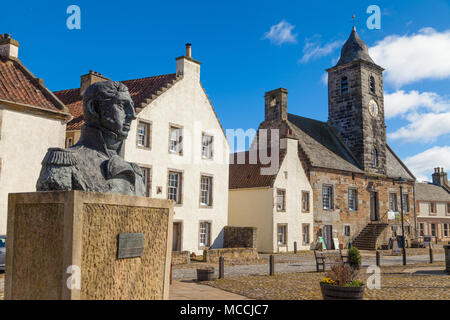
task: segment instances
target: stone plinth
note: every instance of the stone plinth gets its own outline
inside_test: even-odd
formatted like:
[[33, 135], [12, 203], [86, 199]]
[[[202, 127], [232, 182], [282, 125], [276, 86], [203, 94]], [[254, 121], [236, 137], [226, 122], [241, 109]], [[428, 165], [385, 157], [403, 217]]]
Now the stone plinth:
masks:
[[[67, 300], [90, 299], [168, 299], [172, 236], [172, 226], [173, 206], [170, 201], [140, 197], [70, 191], [68, 192], [43, 192], [16, 194], [10, 194], [8, 208], [7, 247], [5, 289], [5, 299], [62, 299]], [[119, 234], [139, 234], [143, 234], [141, 257], [118, 259], [118, 242]]]
[[257, 250], [254, 248], [225, 248], [221, 249], [208, 249], [203, 251], [203, 261], [209, 263], [218, 263], [220, 257], [224, 257], [227, 262], [248, 262], [258, 260], [259, 256]]
[[257, 248], [257, 228], [253, 227], [243, 227], [225, 226], [224, 229], [224, 248]]

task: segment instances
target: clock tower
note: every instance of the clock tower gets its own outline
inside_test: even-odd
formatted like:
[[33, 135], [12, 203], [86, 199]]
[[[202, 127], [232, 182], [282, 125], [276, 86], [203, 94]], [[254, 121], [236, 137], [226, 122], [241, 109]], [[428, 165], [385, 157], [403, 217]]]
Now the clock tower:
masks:
[[334, 67], [327, 69], [328, 77], [329, 115], [328, 122], [336, 131], [353, 154], [363, 170], [369, 174], [380, 175], [386, 175], [386, 128], [384, 116], [383, 79], [382, 73], [384, 69], [374, 63], [370, 56], [366, 45], [357, 34], [354, 26], [349, 38], [342, 48], [340, 60]]

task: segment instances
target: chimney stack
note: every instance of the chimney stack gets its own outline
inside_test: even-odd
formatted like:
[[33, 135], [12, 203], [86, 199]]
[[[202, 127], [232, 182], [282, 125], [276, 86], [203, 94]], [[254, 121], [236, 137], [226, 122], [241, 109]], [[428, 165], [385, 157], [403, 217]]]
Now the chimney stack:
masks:
[[18, 58], [18, 53], [19, 43], [15, 40], [11, 38], [11, 35], [7, 34], [2, 34], [4, 35], [0, 35], [0, 55], [1, 57], [12, 58]]
[[271, 91], [265, 93], [265, 121], [274, 121], [287, 120], [287, 98], [288, 92], [286, 88], [280, 88], [275, 90]]
[[197, 61], [192, 58], [191, 47], [192, 46], [190, 43], [186, 43], [186, 55], [176, 58], [176, 76], [182, 76], [187, 79], [188, 78], [196, 81], [200, 81], [200, 70], [201, 62]]
[[434, 169], [435, 171], [432, 176], [433, 183], [438, 185], [441, 186], [449, 186], [448, 183], [447, 173], [443, 170], [445, 169], [443, 168], [438, 167]]
[[88, 74], [84, 75], [81, 76], [80, 93], [81, 97], [82, 96], [88, 87], [96, 82], [112, 80], [108, 78], [99, 73], [92, 70], [90, 70]]
[[187, 43], [186, 46], [186, 57], [191, 58], [192, 58], [191, 53], [191, 45], [192, 47], [191, 43]]

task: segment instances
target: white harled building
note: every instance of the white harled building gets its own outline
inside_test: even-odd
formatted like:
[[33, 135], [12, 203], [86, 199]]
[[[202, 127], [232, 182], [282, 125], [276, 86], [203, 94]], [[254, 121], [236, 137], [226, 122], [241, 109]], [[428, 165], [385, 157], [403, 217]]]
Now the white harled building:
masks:
[[[200, 82], [200, 63], [191, 57], [191, 47], [188, 43], [186, 47], [186, 55], [176, 59], [176, 73], [132, 80], [120, 81], [128, 87], [136, 108], [137, 120], [133, 122], [129, 136], [125, 142], [124, 157], [127, 161], [138, 163], [144, 170], [148, 196], [154, 198], [168, 198], [175, 202], [173, 251], [189, 251], [198, 254], [205, 248], [218, 248], [223, 246], [223, 228], [227, 225], [228, 205], [228, 181], [229, 145], [216, 113]], [[80, 88], [54, 92], [69, 108], [75, 119], [67, 125], [66, 146], [72, 145], [77, 142], [83, 121], [81, 93], [91, 84], [108, 78], [91, 70], [89, 74], [82, 76]]]
[[8, 34], [0, 35], [0, 184], [0, 236], [7, 233], [8, 193], [36, 192], [36, 184], [41, 168], [41, 163], [49, 147], [64, 147], [66, 123], [71, 117], [63, 103], [55, 97], [51, 91], [44, 86], [44, 81], [34, 76], [24, 64], [18, 59], [19, 43]]

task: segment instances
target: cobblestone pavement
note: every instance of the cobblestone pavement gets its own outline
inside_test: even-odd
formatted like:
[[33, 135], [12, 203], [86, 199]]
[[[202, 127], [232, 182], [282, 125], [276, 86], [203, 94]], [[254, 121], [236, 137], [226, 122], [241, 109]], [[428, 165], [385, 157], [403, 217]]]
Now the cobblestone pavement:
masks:
[[[273, 276], [264, 275], [231, 277], [206, 283], [214, 287], [248, 297], [253, 299], [264, 300], [322, 300], [319, 282], [326, 274], [322, 272], [318, 273], [314, 272], [298, 273], [281, 274], [277, 274]], [[372, 290], [366, 288], [364, 298], [366, 300], [450, 300], [450, 275], [447, 275], [442, 272], [404, 272], [408, 267], [401, 266], [381, 267], [382, 271], [381, 278], [381, 288]], [[363, 267], [360, 273], [359, 279], [366, 281], [369, 275]], [[444, 263], [434, 263], [432, 267], [439, 267], [441, 271], [445, 268]], [[427, 268], [431, 264], [422, 264], [423, 268]], [[413, 267], [420, 270], [420, 264]]]
[[[279, 254], [275, 256], [275, 269], [276, 273], [308, 272], [317, 270], [314, 258], [308, 255], [309, 256], [281, 255]], [[265, 254], [261, 256], [267, 263], [263, 264], [239, 265], [227, 266], [225, 262], [225, 277], [229, 276], [248, 275], [263, 275], [269, 272], [268, 260]], [[204, 264], [197, 263], [191, 266], [185, 265], [181, 268], [174, 268], [172, 275], [173, 279], [196, 279], [196, 269], [200, 266], [207, 266]], [[402, 256], [383, 256], [381, 262], [381, 266], [402, 265]], [[416, 255], [407, 257], [407, 264], [425, 263], [429, 261], [429, 255]], [[370, 256], [366, 257], [363, 254], [362, 262], [362, 266], [365, 267], [376, 264], [375, 256], [371, 257]], [[434, 254], [434, 261], [437, 262], [444, 261], [444, 254]], [[208, 264], [208, 266], [215, 266], [215, 273], [218, 277], [218, 264]]]
[[170, 287], [169, 300], [247, 300], [249, 298], [225, 291], [209, 286], [200, 284], [196, 282], [190, 281], [174, 281]]

